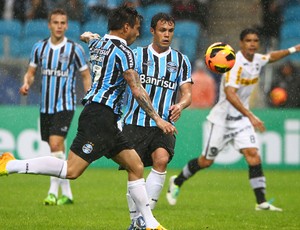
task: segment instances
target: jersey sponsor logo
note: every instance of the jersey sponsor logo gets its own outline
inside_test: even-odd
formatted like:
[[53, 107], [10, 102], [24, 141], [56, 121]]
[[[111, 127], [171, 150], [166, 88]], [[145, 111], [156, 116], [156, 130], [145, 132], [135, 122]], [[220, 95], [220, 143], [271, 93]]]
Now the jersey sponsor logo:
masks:
[[93, 144], [91, 143], [85, 143], [87, 144], [83, 145], [82, 150], [85, 154], [90, 154], [93, 150]]
[[158, 79], [153, 77], [147, 76], [145, 74], [141, 74], [140, 76], [140, 80], [142, 84], [149, 84], [165, 88], [173, 90], [175, 89], [175, 82], [170, 81], [162, 79]]
[[168, 62], [167, 65], [167, 70], [172, 73], [174, 73], [178, 71], [178, 67], [176, 63], [172, 62]]
[[227, 113], [226, 120], [231, 121], [235, 121], [240, 120], [244, 117], [242, 115], [236, 116], [237, 117], [231, 116], [228, 114]]
[[104, 58], [104, 56], [99, 56], [96, 54], [91, 54], [90, 59], [90, 61], [94, 61], [103, 62]]
[[96, 53], [97, 55], [101, 55], [105, 56], [109, 55], [111, 49], [96, 48], [93, 48], [92, 53]]
[[68, 77], [69, 73], [69, 70], [64, 70], [66, 71], [54, 69], [42, 69], [42, 75], [52, 76], [59, 77]]
[[126, 48], [125, 46], [121, 44], [120, 46], [119, 46], [121, 50], [122, 50], [126, 53], [129, 60], [129, 66], [132, 67], [134, 63], [133, 55], [132, 54], [131, 50], [129, 50], [127, 46]]
[[257, 78], [251, 79], [241, 79], [240, 82], [241, 85], [252, 85], [257, 83], [258, 81], [258, 76]]

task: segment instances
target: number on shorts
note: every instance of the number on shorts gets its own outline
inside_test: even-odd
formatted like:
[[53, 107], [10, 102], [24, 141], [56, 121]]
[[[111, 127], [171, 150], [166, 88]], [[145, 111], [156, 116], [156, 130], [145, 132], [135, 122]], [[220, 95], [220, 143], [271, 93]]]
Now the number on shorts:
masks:
[[255, 136], [253, 135], [250, 136], [250, 141], [251, 143], [255, 143], [256, 141], [255, 140]]

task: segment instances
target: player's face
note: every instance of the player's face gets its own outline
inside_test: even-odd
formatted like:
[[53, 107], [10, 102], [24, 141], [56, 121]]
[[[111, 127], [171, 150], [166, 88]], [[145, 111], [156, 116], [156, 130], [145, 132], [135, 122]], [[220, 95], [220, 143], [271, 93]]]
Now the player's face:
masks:
[[159, 21], [158, 21], [156, 26], [154, 30], [154, 28], [151, 28], [151, 32], [153, 36], [153, 47], [155, 51], [159, 53], [164, 52], [168, 49], [171, 44], [174, 35], [174, 31], [175, 27], [174, 23], [170, 21], [161, 20]]
[[259, 47], [259, 37], [255, 34], [247, 34], [241, 42], [240, 40], [240, 45], [241, 51], [246, 58], [250, 60], [252, 60], [252, 59], [254, 55], [257, 51]]
[[67, 17], [68, 16], [59, 14], [55, 14], [51, 16], [51, 19], [49, 23], [48, 24], [49, 29], [51, 32], [51, 36], [58, 40], [62, 39], [64, 37], [65, 31], [66, 31], [68, 27], [67, 21]]
[[137, 38], [140, 34], [139, 32], [140, 30], [140, 20], [138, 19], [136, 19], [136, 22], [133, 28], [128, 25], [127, 24], [128, 28], [128, 35], [126, 41], [127, 41], [127, 45], [131, 45]]

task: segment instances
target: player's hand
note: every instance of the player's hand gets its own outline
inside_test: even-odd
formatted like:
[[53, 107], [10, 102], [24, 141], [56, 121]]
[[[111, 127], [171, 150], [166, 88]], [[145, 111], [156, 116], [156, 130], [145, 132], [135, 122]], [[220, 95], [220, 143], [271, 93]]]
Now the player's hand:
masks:
[[157, 126], [165, 133], [163, 134], [169, 134], [174, 135], [175, 133], [177, 134], [178, 132], [175, 126], [174, 126], [170, 123], [160, 118], [158, 121], [156, 121]]
[[253, 115], [249, 117], [250, 122], [251, 122], [255, 129], [256, 130], [258, 130], [260, 132], [264, 132], [265, 130], [264, 122], [259, 119], [259, 118], [252, 114]]
[[170, 115], [169, 119], [171, 120], [169, 121], [175, 122], [180, 118], [181, 114], [182, 108], [179, 104], [174, 104], [176, 105], [172, 105], [169, 109]]
[[296, 52], [300, 52], [300, 44], [299, 44], [295, 46], [296, 50]]
[[27, 96], [29, 91], [29, 85], [28, 84], [24, 84], [20, 87], [19, 92], [20, 94], [24, 96]]
[[87, 31], [80, 35], [80, 40], [86, 43], [88, 43], [90, 40], [95, 39], [100, 39], [101, 37], [99, 34], [90, 32], [91, 31]]

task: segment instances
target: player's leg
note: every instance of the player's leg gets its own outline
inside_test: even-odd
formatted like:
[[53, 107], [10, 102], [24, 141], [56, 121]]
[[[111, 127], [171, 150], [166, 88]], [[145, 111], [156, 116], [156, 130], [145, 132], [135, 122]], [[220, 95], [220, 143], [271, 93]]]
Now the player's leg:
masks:
[[183, 168], [181, 172], [177, 175], [171, 176], [169, 180], [169, 185], [166, 197], [170, 205], [175, 205], [177, 201], [179, 194], [180, 188], [184, 183], [186, 181], [191, 177], [201, 170], [211, 166], [218, 154], [222, 149], [228, 141], [223, 138], [226, 131], [224, 127], [217, 126], [209, 122], [206, 132], [208, 133], [208, 137], [205, 148], [200, 156], [189, 161]]
[[145, 185], [145, 181], [143, 177], [143, 171], [144, 167], [142, 162], [135, 150], [131, 149], [132, 150], [123, 150], [118, 154], [112, 158], [115, 162], [121, 165], [125, 168], [128, 173], [128, 181], [127, 185], [128, 187], [128, 191], [131, 197], [136, 205], [138, 209], [142, 214], [146, 223], [146, 226], [151, 228], [156, 228], [160, 225], [154, 217], [150, 208], [147, 194]]
[[0, 176], [18, 173], [19, 174], [33, 174], [40, 175], [53, 176], [65, 179], [66, 178], [71, 179], [75, 179], [81, 175], [88, 166], [90, 164], [84, 160], [71, 151], [69, 153], [68, 160], [66, 161], [50, 156], [41, 157], [29, 159], [21, 160], [16, 160], [10, 152], [3, 153], [0, 157]]
[[281, 209], [275, 207], [267, 202], [265, 195], [266, 191], [266, 180], [263, 172], [260, 155], [259, 156], [257, 137], [255, 132], [253, 128], [249, 126], [242, 129], [235, 138], [234, 142], [235, 148], [240, 149], [240, 151], [244, 156], [248, 164], [249, 168], [249, 178], [250, 184], [254, 192], [256, 199], [257, 204], [256, 205], [256, 210], [264, 210], [281, 211]]
[[169, 153], [163, 148], [158, 148], [152, 153], [153, 165], [150, 172], [147, 177], [146, 180], [146, 188], [149, 199], [151, 209], [153, 210], [155, 207], [158, 201], [159, 197], [164, 185], [166, 177], [166, 173], [167, 165], [169, 161]]
[[[58, 113], [50, 114], [45, 114], [41, 113], [41, 131], [42, 139], [48, 142], [51, 152], [51, 156], [55, 157], [59, 159], [66, 160], [65, 147], [65, 143], [64, 142], [71, 124], [72, 119], [74, 115], [74, 111], [63, 111]], [[55, 177], [50, 177], [50, 186], [47, 197], [43, 200], [45, 205], [68, 204], [73, 203], [73, 198], [70, 186], [70, 183], [68, 179], [63, 179]], [[59, 187], [63, 188], [62, 189], [62, 197], [58, 198]]]

